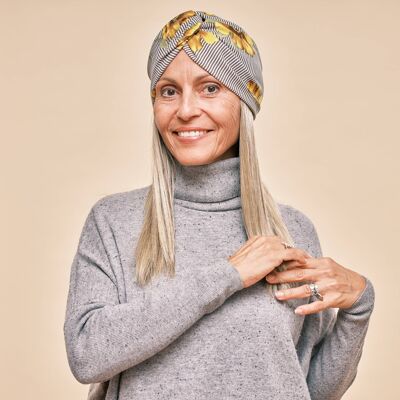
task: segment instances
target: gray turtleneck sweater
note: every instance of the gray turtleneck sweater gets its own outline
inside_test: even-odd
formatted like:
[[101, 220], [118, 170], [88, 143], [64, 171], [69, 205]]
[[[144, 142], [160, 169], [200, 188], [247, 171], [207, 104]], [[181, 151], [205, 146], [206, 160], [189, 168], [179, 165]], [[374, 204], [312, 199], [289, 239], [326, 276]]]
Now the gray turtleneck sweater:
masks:
[[[67, 357], [72, 373], [78, 381], [85, 384], [110, 380], [106, 400], [158, 399], [167, 400], [262, 399], [281, 400], [308, 399], [329, 400], [340, 399], [355, 378], [375, 298], [373, 284], [366, 278], [367, 286], [354, 305], [347, 309], [330, 309], [306, 316], [296, 315], [293, 309], [311, 299], [280, 301], [267, 293], [265, 279], [245, 289], [238, 272], [226, 258], [241, 247], [247, 239], [242, 220], [240, 192], [240, 159], [235, 157], [200, 166], [178, 166], [175, 183], [174, 206], [176, 229], [176, 276], [171, 279], [162, 274], [144, 288], [137, 286], [134, 275], [135, 269], [134, 250], [143, 222], [144, 200], [150, 186], [103, 197], [94, 204], [86, 219], [72, 265], [64, 328]], [[278, 203], [281, 214], [297, 247], [304, 249], [316, 257], [323, 257], [315, 226], [305, 214], [291, 206]]]

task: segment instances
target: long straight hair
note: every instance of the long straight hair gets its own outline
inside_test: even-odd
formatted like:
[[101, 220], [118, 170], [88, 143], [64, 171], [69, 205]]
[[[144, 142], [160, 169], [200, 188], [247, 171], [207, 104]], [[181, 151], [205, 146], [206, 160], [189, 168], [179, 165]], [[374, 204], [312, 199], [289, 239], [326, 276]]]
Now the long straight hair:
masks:
[[[153, 117], [153, 132], [152, 149], [153, 157], [152, 184], [149, 189], [145, 202], [144, 211], [144, 221], [135, 251], [136, 267], [135, 275], [136, 283], [142, 287], [150, 282], [153, 276], [163, 273], [173, 278], [175, 272], [175, 224], [173, 210], [174, 188], [174, 180], [176, 168], [176, 161], [165, 145], [156, 126]], [[267, 236], [276, 235], [288, 244], [295, 246], [282, 217], [278, 207], [265, 185], [261, 180], [254, 135], [253, 116], [247, 105], [241, 99], [239, 146], [241, 198], [243, 222], [248, 238], [257, 235]], [[298, 286], [297, 282], [291, 282], [272, 284], [266, 283], [266, 289], [273, 295], [275, 290]], [[283, 263], [275, 269], [282, 271], [286, 269], [287, 261]]]

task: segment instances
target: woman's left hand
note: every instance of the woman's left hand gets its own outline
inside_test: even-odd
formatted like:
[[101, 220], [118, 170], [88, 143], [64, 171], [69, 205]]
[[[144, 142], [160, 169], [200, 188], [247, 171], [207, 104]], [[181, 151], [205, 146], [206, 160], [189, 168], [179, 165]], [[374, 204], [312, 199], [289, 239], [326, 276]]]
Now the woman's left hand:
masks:
[[300, 264], [297, 260], [287, 263], [287, 270], [279, 272], [275, 270], [268, 274], [265, 278], [269, 283], [300, 282], [306, 282], [305, 284], [298, 287], [281, 290], [282, 294], [280, 297], [277, 291], [276, 296], [278, 300], [285, 300], [309, 297], [312, 293], [308, 283], [315, 283], [318, 287], [319, 293], [323, 296], [323, 300], [317, 300], [305, 305], [296, 308], [295, 313], [304, 315], [315, 313], [328, 308], [341, 308], [345, 309], [351, 307], [359, 297], [363, 291], [366, 285], [365, 277], [339, 264], [329, 257], [313, 258], [306, 258], [306, 264]]

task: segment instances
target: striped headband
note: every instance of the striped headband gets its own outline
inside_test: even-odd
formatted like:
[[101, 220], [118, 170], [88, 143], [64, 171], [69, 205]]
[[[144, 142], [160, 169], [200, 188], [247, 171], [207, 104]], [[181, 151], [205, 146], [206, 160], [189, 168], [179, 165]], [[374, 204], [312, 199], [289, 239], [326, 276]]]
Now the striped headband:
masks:
[[211, 75], [221, 82], [245, 102], [252, 111], [254, 120], [259, 110], [263, 95], [263, 88], [262, 65], [257, 46], [251, 37], [240, 27], [232, 22], [206, 12], [189, 10], [180, 14], [168, 22], [156, 36], [151, 47], [147, 65], [147, 72], [151, 82], [151, 96], [153, 104], [155, 99], [155, 86], [165, 70], [182, 48], [192, 60]]

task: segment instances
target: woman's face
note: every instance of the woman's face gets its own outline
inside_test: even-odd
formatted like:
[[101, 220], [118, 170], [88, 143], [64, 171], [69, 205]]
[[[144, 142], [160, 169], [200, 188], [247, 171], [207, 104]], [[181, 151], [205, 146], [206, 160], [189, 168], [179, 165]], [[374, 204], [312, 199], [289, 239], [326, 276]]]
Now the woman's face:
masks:
[[[156, 85], [156, 96], [153, 108], [155, 123], [165, 144], [174, 157], [182, 165], [203, 165], [227, 158], [237, 156], [240, 120], [240, 98], [189, 58], [185, 51], [181, 50], [164, 72]], [[178, 131], [188, 132], [201, 131], [202, 136], [180, 137]]]

